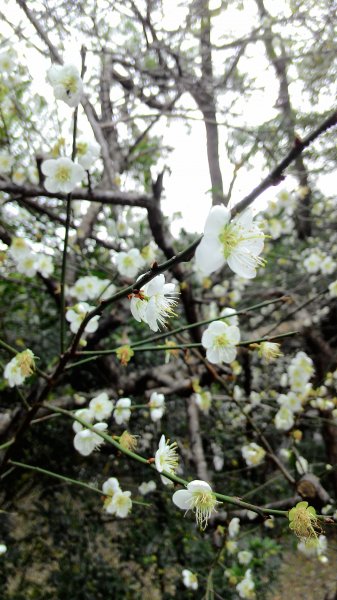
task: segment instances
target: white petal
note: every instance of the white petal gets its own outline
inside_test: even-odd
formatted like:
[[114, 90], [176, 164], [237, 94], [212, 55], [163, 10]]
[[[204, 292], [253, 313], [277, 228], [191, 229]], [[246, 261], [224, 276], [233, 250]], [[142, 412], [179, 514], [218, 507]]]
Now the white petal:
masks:
[[221, 361], [219, 348], [208, 348], [206, 354], [207, 360], [212, 363], [215, 364], [219, 364], [223, 361]]
[[225, 225], [229, 222], [230, 218], [230, 213], [229, 209], [222, 205], [219, 205], [212, 207], [210, 212], [206, 220], [204, 231], [205, 236], [210, 234], [211, 236], [218, 237], [218, 236]]
[[56, 167], [56, 162], [54, 159], [44, 160], [41, 166], [41, 170], [43, 174], [47, 176], [51, 176], [55, 173]]
[[234, 272], [238, 275], [244, 278], [250, 279], [256, 277], [256, 269], [254, 264], [254, 267], [250, 256], [241, 252], [240, 253], [236, 251], [236, 252], [230, 255], [227, 260], [228, 265], [231, 269]]
[[220, 243], [217, 238], [212, 237], [208, 236], [204, 236], [196, 250], [195, 255], [196, 265], [206, 276], [215, 271], [219, 269], [225, 264], [225, 260], [222, 253], [222, 248]]
[[173, 503], [181, 509], [186, 510], [190, 508], [191, 504], [191, 494], [189, 491], [185, 490], [177, 490], [173, 495], [172, 499]]
[[211, 486], [206, 482], [202, 480], [193, 480], [192, 482], [188, 483], [187, 488], [188, 491], [193, 492], [199, 491], [202, 492], [211, 492], [212, 490]]

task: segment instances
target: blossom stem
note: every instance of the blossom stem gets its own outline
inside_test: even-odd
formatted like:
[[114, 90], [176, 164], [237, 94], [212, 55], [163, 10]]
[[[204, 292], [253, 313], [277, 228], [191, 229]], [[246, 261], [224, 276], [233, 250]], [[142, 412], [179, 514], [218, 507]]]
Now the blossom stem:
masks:
[[[190, 324], [179, 327], [169, 331], [167, 331], [134, 343], [131, 346], [134, 350], [137, 346], [163, 339], [182, 332], [188, 330], [205, 325], [207, 325], [215, 321], [220, 320], [225, 320], [225, 318], [217, 316], [211, 319], [204, 320], [200, 321]], [[249, 311], [256, 310], [263, 307], [271, 304], [285, 301], [285, 296], [276, 299], [270, 300], [247, 307], [239, 310], [235, 312], [231, 313], [230, 318], [231, 317], [246, 313]]]
[[[144, 346], [140, 347], [129, 346], [136, 352], [143, 351], [160, 351], [181, 350], [202, 347], [202, 343], [191, 343], [189, 344], [163, 345]], [[81, 351], [76, 353], [77, 356], [87, 356], [89, 357], [66, 366], [67, 369], [89, 362], [98, 358], [99, 356], [112, 354], [116, 353], [117, 348], [98, 351]], [[238, 343], [237, 346], [248, 346], [252, 344], [281, 339], [287, 337], [298, 334], [298, 331], [291, 331], [271, 337], [243, 341]]]
[[[70, 478], [66, 476], [44, 469], [39, 467], [11, 460], [8, 460], [9, 464], [25, 469], [37, 472], [63, 481], [67, 483], [73, 484], [90, 490], [99, 494], [102, 496], [104, 493], [102, 490], [84, 482]], [[148, 503], [132, 500], [133, 504], [136, 504], [149, 507], [150, 506]]]

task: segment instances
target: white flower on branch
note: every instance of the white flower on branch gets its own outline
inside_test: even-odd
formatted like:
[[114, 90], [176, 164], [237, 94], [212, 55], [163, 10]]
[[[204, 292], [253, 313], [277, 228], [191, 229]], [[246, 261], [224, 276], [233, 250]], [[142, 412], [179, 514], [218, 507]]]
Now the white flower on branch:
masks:
[[26, 350], [17, 354], [11, 360], [5, 367], [4, 372], [4, 377], [7, 381], [10, 388], [22, 384], [28, 376], [29, 377], [34, 371], [35, 367], [34, 354], [30, 349], [26, 349]]
[[[81, 302], [68, 309], [66, 312], [66, 319], [70, 324], [70, 328], [73, 333], [77, 333], [79, 329], [82, 322], [88, 313], [92, 311], [95, 307], [90, 305], [85, 302]], [[89, 321], [85, 327], [84, 331], [88, 333], [92, 333], [96, 331], [98, 327], [99, 316], [97, 314]]]
[[120, 398], [117, 402], [114, 411], [113, 416], [117, 424], [120, 425], [129, 421], [131, 414], [130, 405], [131, 407], [131, 399], [129, 398]]
[[100, 432], [104, 432], [107, 428], [107, 423], [97, 423], [93, 426], [93, 430], [89, 429], [82, 429], [81, 431], [77, 432], [74, 438], [74, 447], [81, 455], [86, 456], [90, 455], [94, 450], [98, 448], [104, 443], [104, 439], [94, 431]]
[[120, 275], [132, 279], [137, 275], [140, 269], [144, 266], [145, 262], [137, 248], [133, 248], [127, 252], [119, 252], [115, 258], [117, 269]]
[[14, 158], [8, 153], [4, 151], [0, 152], [0, 175], [6, 175], [10, 174], [12, 167], [14, 163]]
[[193, 590], [197, 590], [198, 588], [198, 582], [197, 575], [191, 571], [187, 569], [182, 570], [183, 583], [185, 587]]
[[91, 400], [89, 404], [89, 410], [93, 412], [94, 418], [98, 421], [102, 421], [110, 417], [113, 409], [113, 401], [109, 400], [107, 392], [103, 392], [98, 395]]
[[103, 492], [106, 496], [104, 503], [104, 509], [108, 514], [112, 514], [117, 516], [121, 518], [125, 518], [128, 514], [132, 507], [132, 502], [130, 498], [132, 492], [128, 491], [123, 492], [120, 487], [118, 480], [113, 477], [104, 482], [102, 488]]
[[81, 100], [83, 92], [83, 84], [78, 70], [76, 66], [69, 64], [64, 66], [58, 65], [54, 65], [47, 71], [47, 79], [52, 86], [54, 91], [55, 98], [63, 101], [72, 108], [77, 107]]
[[241, 448], [242, 455], [248, 466], [255, 466], [260, 464], [264, 460], [266, 452], [263, 448], [254, 442], [246, 445]]
[[178, 292], [175, 292], [175, 284], [171, 283], [165, 283], [165, 276], [161, 273], [139, 290], [139, 293], [131, 295], [131, 303], [130, 307], [133, 317], [139, 322], [143, 321], [148, 324], [152, 331], [158, 331], [160, 327], [165, 328], [167, 319], [175, 315], [173, 308], [177, 303], [177, 298]]
[[149, 405], [151, 418], [153, 422], [159, 421], [162, 417], [165, 411], [165, 396], [162, 394], [155, 392], [153, 392], [150, 397]]
[[227, 326], [223, 321], [213, 321], [202, 335], [202, 344], [206, 349], [206, 356], [209, 361], [214, 364], [219, 364], [223, 362], [230, 363], [235, 359], [237, 353], [236, 346], [240, 340], [240, 331], [238, 327], [234, 326]]
[[[170, 441], [165, 439], [165, 435], [162, 435], [160, 440], [158, 449], [155, 455], [155, 465], [158, 472], [161, 473], [164, 471], [171, 474], [175, 474], [178, 467], [179, 462], [179, 458], [177, 452], [177, 445], [176, 441], [170, 444]], [[171, 485], [174, 483], [165, 476], [161, 476], [162, 482], [166, 485]]]
[[79, 139], [76, 143], [76, 148], [77, 152], [76, 157], [79, 163], [85, 170], [89, 170], [92, 166], [95, 161], [99, 158], [100, 154], [100, 147], [97, 143], [93, 142], [89, 142], [84, 139]]
[[253, 222], [253, 215], [250, 208], [231, 221], [231, 213], [227, 207], [220, 205], [212, 207], [205, 224], [204, 235], [195, 252], [196, 264], [204, 274], [208, 275], [221, 268], [227, 263], [232, 271], [245, 278], [254, 278], [256, 274], [256, 268], [264, 264], [264, 260], [259, 257], [264, 245], [264, 233]]
[[189, 483], [188, 482], [186, 489], [176, 491], [173, 495], [172, 499], [173, 503], [181, 509], [186, 511], [193, 510], [196, 516], [196, 522], [203, 531], [207, 527], [208, 521], [214, 511], [216, 511], [216, 505], [219, 503], [213, 493], [211, 487], [208, 483], [201, 480], [195, 480]]
[[44, 186], [48, 192], [53, 193], [59, 192], [68, 194], [73, 191], [78, 183], [85, 177], [85, 171], [82, 166], [65, 157], [63, 157], [56, 159], [49, 159], [43, 162], [41, 167], [42, 173], [47, 176], [44, 182]]

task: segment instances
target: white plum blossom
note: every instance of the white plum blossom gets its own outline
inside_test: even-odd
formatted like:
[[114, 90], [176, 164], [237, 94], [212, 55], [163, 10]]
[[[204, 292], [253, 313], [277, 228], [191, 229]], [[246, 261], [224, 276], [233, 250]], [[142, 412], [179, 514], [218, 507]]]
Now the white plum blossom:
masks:
[[145, 262], [137, 248], [134, 248], [126, 252], [123, 251], [116, 254], [115, 259], [116, 266], [119, 274], [132, 280], [138, 273], [140, 269], [144, 266]]
[[155, 481], [151, 480], [150, 481], [141, 483], [138, 488], [140, 494], [142, 495], [146, 495], [156, 490], [157, 486]]
[[[170, 441], [165, 439], [163, 434], [160, 439], [159, 445], [155, 455], [155, 465], [158, 472], [161, 473], [165, 471], [170, 474], [175, 474], [178, 467], [179, 462], [179, 458], [177, 452], [177, 442], [170, 443]], [[166, 485], [172, 485], [171, 480], [164, 476], [160, 476], [162, 481]]]
[[148, 405], [150, 409], [150, 413], [152, 421], [155, 422], [159, 421], [162, 417], [165, 411], [165, 395], [155, 392], [153, 392], [150, 397], [149, 403]]
[[236, 345], [240, 340], [240, 331], [238, 327], [234, 326], [227, 326], [223, 321], [213, 321], [202, 335], [202, 344], [206, 350], [207, 359], [212, 363], [219, 364], [223, 362], [228, 363], [233, 362], [237, 354]]
[[152, 331], [158, 331], [160, 327], [165, 328], [168, 318], [175, 315], [173, 308], [177, 303], [177, 294], [174, 283], [165, 283], [165, 276], [161, 274], [154, 278], [147, 284], [139, 290], [139, 294], [133, 294], [131, 300], [130, 307], [133, 317], [139, 322], [143, 321], [148, 324]]
[[14, 48], [10, 47], [3, 50], [0, 54], [0, 70], [1, 74], [5, 72], [8, 74], [12, 73], [16, 66], [15, 59], [17, 58], [17, 54]]
[[124, 491], [124, 492], [120, 490], [115, 493], [112, 499], [110, 507], [110, 513], [114, 514], [120, 518], [126, 518], [132, 507], [131, 495], [131, 491]]
[[237, 314], [236, 315], [236, 310], [230, 307], [226, 307], [221, 310], [220, 315], [221, 318], [225, 318], [225, 323], [228, 325], [239, 327], [239, 318]]
[[314, 373], [313, 362], [312, 360], [304, 351], [299, 351], [292, 360], [287, 370], [290, 386], [292, 391], [298, 392], [302, 392], [308, 382]]
[[113, 401], [109, 400], [107, 392], [102, 392], [91, 400], [89, 404], [89, 410], [94, 414], [94, 419], [98, 421], [102, 421], [110, 417], [113, 409]]
[[123, 492], [120, 487], [118, 480], [113, 477], [105, 481], [102, 487], [103, 492], [106, 497], [104, 501], [104, 509], [108, 514], [112, 514], [117, 516], [120, 518], [125, 518], [131, 510], [132, 506], [132, 502], [130, 498], [132, 492], [128, 491]]
[[80, 102], [83, 94], [83, 84], [77, 67], [71, 64], [66, 65], [53, 65], [48, 71], [47, 78], [54, 90], [54, 94], [56, 99], [64, 101], [69, 106], [73, 108], [77, 106]]
[[59, 192], [67, 194], [72, 192], [85, 176], [85, 171], [82, 166], [65, 157], [61, 157], [57, 159], [49, 159], [44, 161], [41, 166], [42, 173], [46, 176], [44, 183], [44, 187], [48, 192], [53, 193]]
[[[77, 410], [74, 414], [74, 416], [80, 418], [86, 425], [90, 425], [93, 423], [94, 419], [94, 415], [92, 411], [91, 410], [87, 408]], [[85, 428], [79, 421], [78, 421], [74, 420], [72, 427], [76, 434], [77, 433]]]
[[237, 517], [235, 517], [230, 520], [228, 527], [228, 534], [230, 538], [234, 538], [238, 535], [240, 528], [240, 519]]
[[13, 237], [11, 241], [11, 243], [10, 247], [8, 251], [9, 255], [16, 261], [18, 261], [24, 258], [27, 254], [31, 252], [31, 249], [27, 241], [23, 238], [17, 237]]
[[48, 255], [42, 254], [38, 254], [35, 259], [36, 261], [36, 266], [37, 270], [43, 277], [47, 278], [52, 274], [54, 270], [54, 266], [52, 261], [52, 257]]
[[185, 587], [193, 590], [197, 590], [198, 588], [198, 582], [197, 575], [191, 571], [185, 568], [182, 572], [183, 583]]
[[333, 281], [335, 282], [330, 283], [328, 287], [329, 289], [329, 293], [332, 298], [336, 298], [337, 296], [337, 280]]
[[237, 559], [238, 557], [238, 562], [243, 565], [248, 565], [251, 561], [253, 557], [253, 553], [247, 550], [243, 550], [243, 551], [238, 552]]
[[199, 392], [195, 393], [192, 397], [194, 398], [195, 402], [200, 410], [205, 414], [207, 415], [209, 412], [211, 406], [212, 400], [212, 396], [210, 392], [206, 390], [202, 390]]
[[320, 269], [322, 258], [321, 254], [314, 252], [304, 259], [303, 264], [304, 269], [310, 274], [317, 273]]
[[12, 181], [18, 186], [23, 184], [26, 180], [26, 175], [25, 171], [21, 168], [17, 168], [19, 169], [15, 169], [12, 174]]
[[98, 448], [104, 443], [104, 440], [99, 434], [94, 432], [104, 432], [107, 428], [107, 423], [97, 423], [93, 426], [93, 430], [89, 429], [83, 429], [77, 432], [74, 438], [74, 447], [81, 455], [86, 456], [90, 455], [94, 450]]
[[227, 263], [232, 271], [245, 278], [254, 278], [256, 274], [256, 268], [264, 263], [259, 257], [264, 245], [264, 234], [253, 222], [253, 214], [250, 208], [232, 220], [230, 210], [222, 205], [212, 207], [205, 224], [204, 235], [195, 252], [196, 264], [204, 274], [208, 275], [221, 268]]
[[309, 469], [309, 464], [307, 460], [302, 456], [298, 456], [297, 461], [296, 459], [295, 465], [297, 472], [301, 475], [308, 473]]
[[293, 427], [294, 423], [294, 418], [293, 413], [289, 408], [285, 406], [281, 406], [281, 407], [277, 413], [276, 413], [274, 421], [275, 421], [275, 426], [278, 430], [287, 431], [291, 429]]
[[203, 530], [207, 527], [208, 521], [214, 511], [216, 511], [216, 505], [219, 503], [213, 493], [211, 487], [208, 483], [201, 480], [195, 480], [187, 484], [186, 489], [176, 491], [173, 495], [172, 499], [173, 503], [181, 509], [186, 511], [191, 510], [195, 512], [197, 525]]
[[321, 261], [320, 268], [322, 274], [331, 274], [335, 271], [336, 267], [336, 262], [331, 256], [327, 256]]
[[[68, 309], [66, 312], [66, 319], [70, 324], [70, 329], [73, 333], [77, 333], [79, 329], [82, 322], [88, 313], [92, 311], [95, 307], [90, 305], [85, 302], [81, 302]], [[89, 321], [85, 327], [84, 331], [88, 333], [92, 333], [96, 331], [98, 327], [99, 315], [96, 315]]]
[[131, 414], [130, 405], [131, 407], [131, 399], [129, 398], [121, 398], [116, 403], [114, 411], [113, 416], [117, 424], [120, 425], [129, 421]]
[[24, 351], [16, 354], [11, 360], [5, 367], [4, 372], [4, 378], [7, 380], [9, 387], [17, 386], [22, 384], [28, 376], [29, 377], [33, 372], [35, 368], [34, 355], [30, 349], [27, 349]]
[[280, 394], [277, 399], [277, 402], [282, 406], [286, 407], [291, 411], [294, 413], [299, 412], [302, 410], [301, 394], [289, 391], [288, 394]]
[[243, 579], [240, 583], [236, 585], [236, 589], [239, 594], [240, 598], [249, 600], [255, 598], [255, 586], [251, 573], [251, 569], [248, 569], [245, 574]]
[[14, 159], [8, 152], [2, 151], [0, 153], [0, 175], [9, 175], [13, 166], [14, 162]]
[[227, 540], [225, 546], [227, 551], [230, 555], [235, 554], [238, 550], [238, 542], [232, 539], [228, 539], [230, 540]]
[[73, 286], [70, 291], [71, 295], [75, 297], [80, 301], [92, 300], [99, 297], [103, 299], [112, 295], [116, 290], [116, 286], [107, 279], [101, 279], [95, 276], [83, 276], [78, 279]]
[[246, 445], [241, 448], [242, 455], [248, 466], [255, 466], [260, 464], [264, 460], [266, 452], [263, 448], [254, 442]]
[[76, 151], [77, 149], [76, 157], [79, 163], [85, 170], [89, 170], [92, 166], [95, 161], [99, 158], [100, 154], [100, 146], [95, 142], [91, 142], [81, 138], [76, 143]]
[[36, 274], [38, 268], [38, 264], [36, 258], [36, 254], [28, 250], [25, 255], [20, 258], [16, 260], [16, 268], [19, 273], [23, 274], [27, 277], [34, 277]]
[[111, 477], [103, 483], [102, 490], [104, 494], [104, 495], [112, 497], [117, 491], [120, 491], [120, 485], [118, 479], [114, 477]]
[[6, 553], [7, 551], [7, 547], [4, 543], [0, 543], [0, 556]]

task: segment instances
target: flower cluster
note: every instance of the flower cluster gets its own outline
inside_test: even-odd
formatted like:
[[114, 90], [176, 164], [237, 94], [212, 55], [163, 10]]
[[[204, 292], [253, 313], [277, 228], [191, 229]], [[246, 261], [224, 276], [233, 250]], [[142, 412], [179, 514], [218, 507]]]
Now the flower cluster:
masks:
[[162, 393], [152, 392], [148, 405], [150, 409], [150, 413], [152, 421], [155, 422], [159, 421], [162, 417], [165, 411], [165, 397]]
[[14, 261], [17, 271], [28, 277], [34, 277], [38, 271], [42, 276], [47, 278], [53, 273], [54, 267], [51, 256], [41, 253], [37, 253], [33, 251], [29, 243], [25, 239], [17, 237], [13, 237], [8, 253]]
[[[82, 323], [85, 318], [95, 307], [90, 305], [85, 302], [80, 302], [75, 305], [67, 310], [65, 315], [66, 319], [70, 324], [70, 330], [75, 334], [77, 333]], [[91, 333], [95, 332], [98, 327], [99, 315], [95, 315], [85, 326], [84, 332]]]
[[290, 386], [290, 391], [286, 394], [280, 394], [277, 400], [281, 407], [275, 416], [275, 425], [277, 429], [287, 431], [293, 427], [295, 420], [294, 416], [297, 412], [301, 412], [304, 404], [307, 400], [308, 395], [311, 390], [311, 385], [309, 381], [314, 372], [312, 360], [303, 352], [298, 352], [288, 367], [285, 379], [285, 383], [289, 382]]
[[177, 292], [175, 292], [175, 284], [171, 283], [165, 283], [165, 276], [162, 273], [153, 279], [136, 293], [132, 294], [130, 307], [133, 317], [139, 322], [146, 322], [153, 331], [158, 331], [160, 327], [165, 328], [167, 319], [175, 315], [173, 308], [177, 303]]
[[77, 280], [70, 290], [70, 294], [74, 297], [79, 301], [93, 300], [99, 298], [102, 300], [108, 298], [114, 294], [116, 290], [116, 286], [107, 279], [101, 279], [96, 276], [84, 276], [77, 279]]
[[103, 492], [106, 497], [103, 504], [104, 509], [108, 514], [115, 515], [120, 518], [126, 518], [132, 508], [131, 493], [130, 491], [122, 491], [119, 483], [116, 478], [112, 477], [105, 481], [102, 487]]
[[22, 384], [28, 376], [29, 377], [34, 371], [35, 367], [34, 354], [30, 349], [26, 349], [26, 350], [20, 353], [16, 354], [14, 358], [5, 366], [4, 373], [4, 377], [7, 381], [9, 386], [12, 387]]

